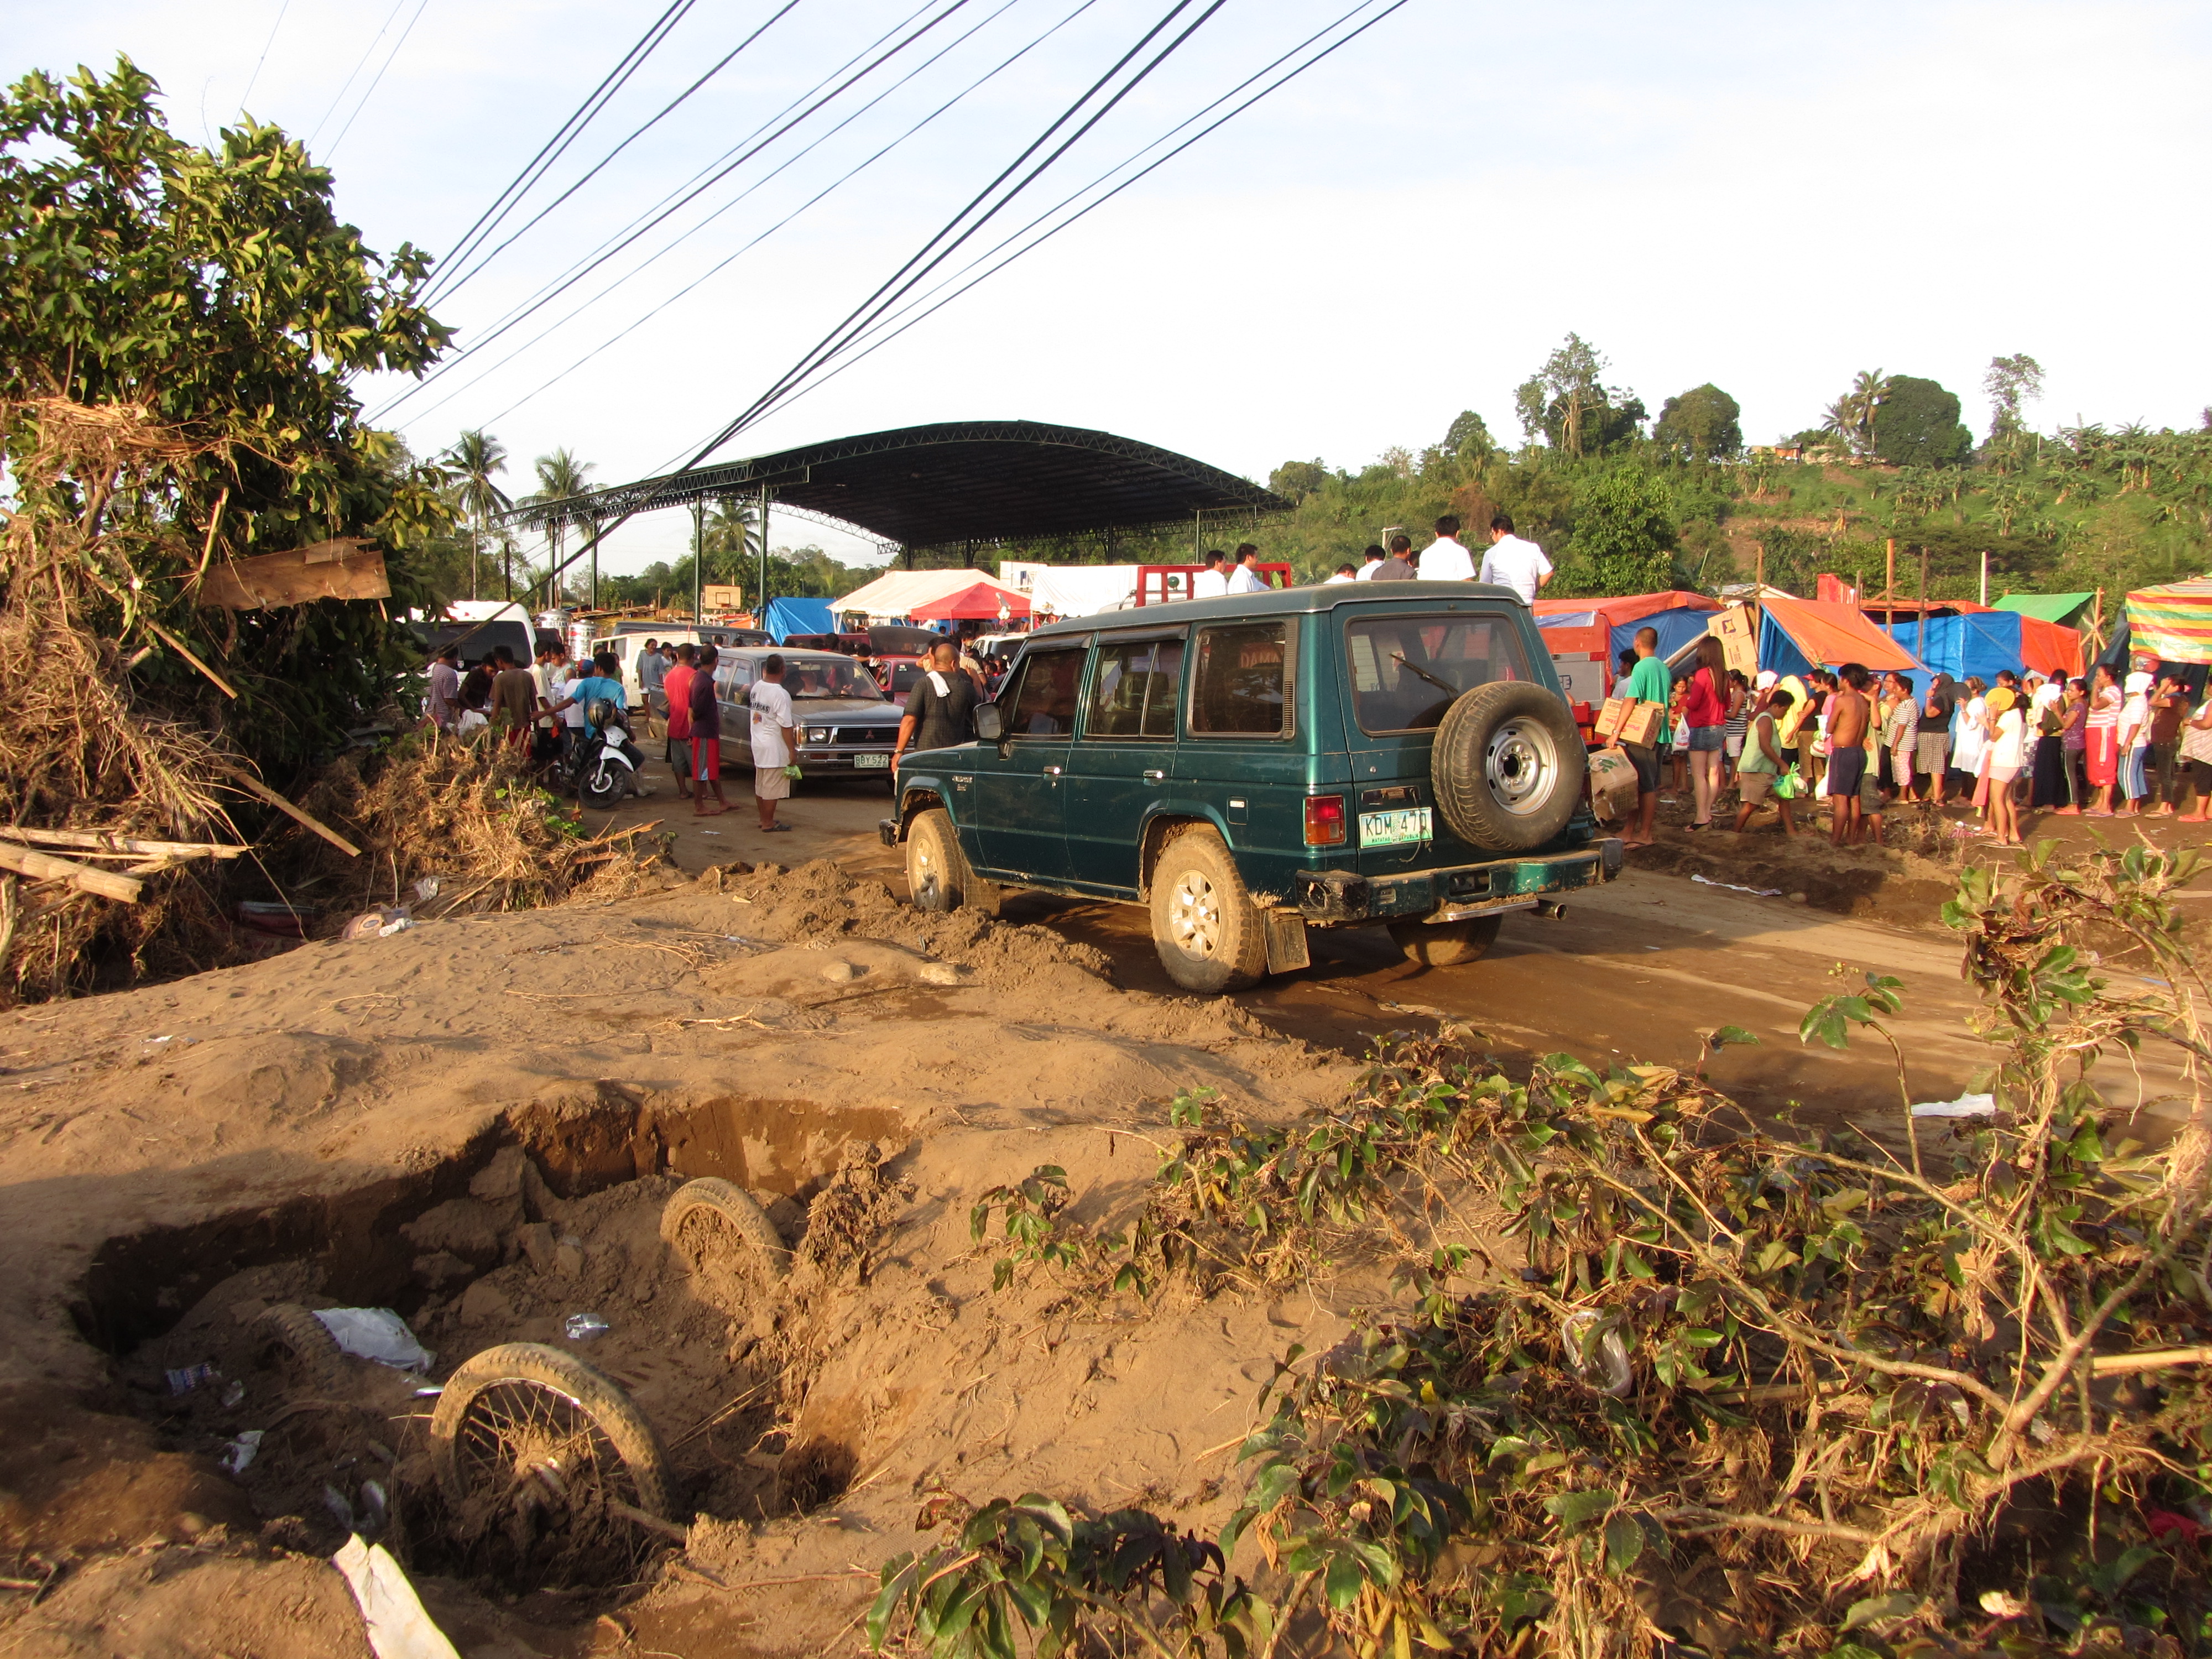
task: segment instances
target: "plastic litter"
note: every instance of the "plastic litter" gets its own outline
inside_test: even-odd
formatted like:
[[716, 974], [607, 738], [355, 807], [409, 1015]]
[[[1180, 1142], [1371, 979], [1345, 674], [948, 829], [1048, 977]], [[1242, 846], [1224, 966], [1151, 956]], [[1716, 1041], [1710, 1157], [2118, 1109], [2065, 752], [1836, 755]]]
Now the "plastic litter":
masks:
[[167, 1385], [172, 1396], [185, 1395], [202, 1384], [217, 1379], [222, 1374], [211, 1362], [202, 1362], [187, 1367], [168, 1369], [166, 1373]]
[[1586, 1356], [1584, 1345], [1592, 1330], [1607, 1315], [1595, 1309], [1579, 1309], [1567, 1315], [1559, 1326], [1563, 1343], [1570, 1365], [1585, 1384], [1609, 1396], [1626, 1395], [1632, 1383], [1632, 1375], [1626, 1346], [1617, 1328], [1606, 1330]]
[[380, 906], [356, 915], [342, 931], [341, 938], [350, 940], [390, 936], [416, 925], [409, 908], [402, 906]]
[[350, 1531], [356, 1530], [355, 1512], [349, 1499], [333, 1484], [326, 1482], [321, 1491], [324, 1505], [341, 1526]]
[[427, 902], [436, 898], [441, 890], [441, 883], [439, 878], [433, 876], [420, 878], [413, 885], [412, 890], [417, 902]]
[[1995, 1115], [1996, 1103], [1993, 1093], [1968, 1093], [1954, 1100], [1914, 1103], [1910, 1109], [1912, 1117], [1954, 1118]]
[[364, 1618], [369, 1646], [378, 1659], [459, 1659], [458, 1652], [427, 1614], [402, 1567], [386, 1550], [355, 1535], [332, 1559], [332, 1564], [345, 1577]]
[[422, 1372], [428, 1370], [435, 1356], [422, 1347], [398, 1315], [391, 1309], [340, 1308], [315, 1310], [315, 1315], [343, 1352], [403, 1370]]
[[265, 1431], [254, 1429], [244, 1431], [227, 1443], [223, 1453], [219, 1460], [222, 1467], [235, 1477], [240, 1475], [256, 1460]]
[[608, 1322], [594, 1313], [575, 1313], [568, 1316], [564, 1322], [564, 1334], [568, 1340], [577, 1342], [591, 1340], [606, 1333], [611, 1328]]
[[1695, 883], [1742, 892], [1759, 896], [1781, 896], [1782, 889], [1760, 889], [1742, 884], [1717, 881], [1700, 873], [1693, 873], [1691, 879]]
[[363, 1481], [361, 1490], [362, 1514], [368, 1524], [368, 1530], [381, 1532], [388, 1517], [388, 1497], [381, 1483], [371, 1480]]
[[226, 1408], [234, 1408], [242, 1402], [246, 1392], [243, 1382], [234, 1380], [226, 1385], [221, 1396], [221, 1404]]

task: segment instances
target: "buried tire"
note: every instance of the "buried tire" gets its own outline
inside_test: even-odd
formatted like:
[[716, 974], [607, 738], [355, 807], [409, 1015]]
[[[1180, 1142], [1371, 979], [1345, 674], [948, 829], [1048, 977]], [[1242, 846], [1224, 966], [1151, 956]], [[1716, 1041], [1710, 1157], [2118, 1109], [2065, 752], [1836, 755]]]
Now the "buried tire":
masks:
[[917, 813], [908, 827], [906, 841], [907, 874], [912, 903], [925, 912], [941, 914], [964, 908], [989, 919], [997, 917], [1002, 892], [996, 884], [981, 881], [975, 875], [960, 844], [950, 814], [942, 807], [929, 807]]
[[701, 1177], [687, 1182], [670, 1197], [661, 1213], [660, 1235], [692, 1276], [698, 1277], [713, 1260], [726, 1260], [733, 1249], [759, 1274], [772, 1283], [787, 1276], [791, 1253], [761, 1206], [744, 1191], [720, 1177]]
[[1390, 935], [1408, 960], [1429, 968], [1455, 965], [1479, 960], [1498, 935], [1503, 918], [1494, 915], [1433, 925], [1413, 918], [1389, 923]]
[[580, 1357], [538, 1344], [513, 1343], [486, 1349], [459, 1366], [443, 1386], [428, 1430], [433, 1468], [465, 1534], [503, 1534], [526, 1554], [537, 1540], [564, 1532], [572, 1548], [597, 1534], [635, 1536], [641, 1516], [666, 1523], [672, 1510], [666, 1455], [650, 1423], [617, 1383]]
[[1170, 977], [1186, 990], [1216, 994], [1248, 988], [1263, 977], [1267, 966], [1266, 928], [1226, 846], [1212, 829], [1197, 825], [1174, 836], [1163, 848], [1152, 873], [1150, 899], [1152, 938], [1159, 957]]
[[1584, 792], [1588, 758], [1567, 704], [1555, 693], [1528, 681], [1498, 681], [1476, 687], [1457, 698], [1447, 711], [1432, 742], [1431, 779], [1437, 810], [1454, 834], [1471, 846], [1491, 852], [1527, 852], [1552, 841], [1566, 828]]
[[255, 1318], [257, 1357], [289, 1373], [298, 1385], [325, 1394], [343, 1386], [346, 1375], [343, 1352], [326, 1327], [305, 1306], [289, 1303], [270, 1304]]

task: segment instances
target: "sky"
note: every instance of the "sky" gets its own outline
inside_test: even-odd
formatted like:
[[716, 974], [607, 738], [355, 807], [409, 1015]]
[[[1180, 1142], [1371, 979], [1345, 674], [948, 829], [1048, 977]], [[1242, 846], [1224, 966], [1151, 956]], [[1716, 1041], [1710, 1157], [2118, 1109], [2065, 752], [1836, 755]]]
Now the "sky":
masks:
[[[2033, 422], [2195, 426], [2212, 396], [2212, 334], [2201, 325], [2212, 8], [2133, 3], [1587, 4], [1554, 8], [1413, 0], [1037, 250], [732, 439], [718, 459], [925, 421], [1019, 417], [1113, 430], [1260, 480], [1291, 458], [1358, 468], [1391, 447], [1430, 445], [1468, 407], [1514, 442], [1513, 390], [1571, 330], [1650, 405], [1710, 380], [1740, 399], [1747, 439], [1765, 442], [1812, 424], [1861, 368], [1934, 377], [1961, 396], [1968, 424], [1987, 429], [1982, 374], [1993, 355], [2030, 353], [2047, 371]], [[935, 27], [560, 297], [424, 387], [365, 380], [363, 402], [424, 455], [483, 425], [507, 448], [511, 493], [532, 489], [531, 459], [565, 445], [612, 484], [684, 461], [889, 277], [1156, 23], [1174, 0], [696, 0], [487, 246], [523, 233], [432, 305], [465, 349], [706, 168], [807, 106], [813, 88], [935, 17]], [[207, 142], [244, 110], [305, 137], [371, 247], [450, 252], [668, 4], [545, 0], [1, 1], [0, 72], [107, 67], [125, 52], [158, 80], [173, 131]], [[1041, 210], [1152, 142], [1353, 5], [1353, 0], [1229, 0], [1018, 200]], [[638, 519], [608, 539], [604, 568], [631, 571], [685, 546], [684, 514]], [[771, 537], [877, 559], [869, 543], [787, 521]], [[609, 153], [750, 35], [757, 37], [656, 126]], [[1190, 0], [1164, 40], [1212, 3]]]

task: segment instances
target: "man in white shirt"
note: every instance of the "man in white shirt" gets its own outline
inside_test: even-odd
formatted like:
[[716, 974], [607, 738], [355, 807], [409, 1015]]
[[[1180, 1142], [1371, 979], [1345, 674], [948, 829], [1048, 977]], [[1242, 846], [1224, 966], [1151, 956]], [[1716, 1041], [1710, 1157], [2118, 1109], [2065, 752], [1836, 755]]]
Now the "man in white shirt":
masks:
[[781, 655], [772, 653], [762, 662], [761, 678], [749, 690], [753, 782], [762, 831], [780, 832], [789, 828], [776, 822], [777, 802], [791, 794], [791, 782], [786, 769], [792, 762], [796, 744], [795, 715], [791, 697], [781, 684], [786, 665]]
[[1348, 562], [1339, 565], [1334, 574], [1327, 578], [1322, 585], [1353, 584], [1358, 580], [1355, 568]]
[[1354, 574], [1354, 580], [1359, 581], [1371, 580], [1385, 558], [1384, 550], [1380, 545], [1370, 544], [1364, 551], [1364, 562]]
[[1221, 597], [1229, 591], [1228, 575], [1223, 566], [1226, 556], [1218, 550], [1211, 550], [1205, 556], [1204, 568], [1192, 576], [1190, 597], [1194, 599]]
[[1483, 558], [1480, 580], [1511, 587], [1526, 605], [1533, 605], [1540, 589], [1548, 583], [1554, 569], [1539, 545], [1515, 535], [1512, 519], [1502, 511], [1492, 517], [1491, 524], [1492, 546]]
[[1435, 520], [1436, 540], [1421, 553], [1419, 562], [1419, 579], [1426, 580], [1473, 580], [1476, 567], [1470, 553], [1457, 539], [1461, 523], [1455, 516], [1446, 514]]
[[1227, 591], [1233, 595], [1267, 592], [1267, 583], [1257, 568], [1259, 554], [1257, 548], [1248, 544], [1240, 545], [1237, 550], [1236, 566], [1227, 582]]

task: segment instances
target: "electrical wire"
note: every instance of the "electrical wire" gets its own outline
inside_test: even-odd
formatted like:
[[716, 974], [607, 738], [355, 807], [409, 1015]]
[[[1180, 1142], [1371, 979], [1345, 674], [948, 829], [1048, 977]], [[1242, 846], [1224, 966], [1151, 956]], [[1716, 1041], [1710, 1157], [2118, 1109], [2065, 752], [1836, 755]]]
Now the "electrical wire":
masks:
[[[858, 162], [696, 277], [662, 300], [602, 343], [489, 418], [484, 424], [503, 419], [690, 295], [967, 98], [1099, 2], [1081, 0], [1073, 9], [878, 149]], [[1018, 0], [1008, 0], [963, 35], [722, 206], [716, 210], [626, 275], [490, 368], [469, 384], [410, 418], [409, 426], [419, 422], [464, 392], [481, 384], [684, 240], [742, 202], [748, 196], [1012, 7]]]
[[[825, 382], [1073, 225], [1218, 128], [1309, 70], [1409, 2], [1397, 0], [1319, 52], [1089, 204], [994, 264], [995, 256], [1137, 161], [1346, 23], [1378, 0], [1364, 0], [1121, 163], [1070, 195], [930, 290], [856, 337], [852, 345], [875, 335], [875, 341], [805, 389]], [[987, 263], [990, 267], [964, 283], [959, 279]]]
[[696, 465], [722, 444], [759, 419], [838, 350], [856, 330], [865, 329], [981, 230], [1110, 112], [1227, 3], [1216, 0], [1122, 84], [1078, 128], [979, 215], [975, 210], [1103, 91], [1192, 3], [1192, 0], [1176, 0], [1176, 3], [1106, 72], [896, 272], [743, 411], [705, 444], [689, 465]]
[[395, 3], [385, 21], [370, 41], [331, 102], [308, 136], [307, 143], [311, 149], [319, 132], [343, 102], [347, 93], [405, 3], [405, 0], [395, 0]]
[[[672, 0], [670, 4], [531, 159], [459, 240], [446, 262], [448, 267], [470, 255], [481, 235], [489, 235], [613, 97], [695, 3], [695, 0]], [[438, 290], [441, 279], [434, 277], [423, 294], [426, 301]]]
[[[488, 333], [382, 404], [368, 418], [380, 421], [431, 385], [472, 352], [481, 350], [581, 280], [744, 163], [905, 50], [970, 1], [951, 0], [941, 11], [740, 155], [673, 204], [607, 243], [493, 327]], [[938, 1], [927, 0], [912, 17]]]
[[289, 6], [291, 0], [282, 0], [277, 14], [256, 64], [240, 100], [240, 105], [242, 111], [249, 100]]
[[364, 108], [427, 9], [428, 0], [419, 0], [416, 11], [369, 85], [322, 158], [325, 165], [333, 157], [352, 125]]
[[502, 242], [478, 258], [471, 268], [453, 277], [443, 293], [448, 298], [489, 264], [576, 194], [631, 144], [677, 109], [798, 5], [801, 0], [785, 0], [785, 3], [671, 101], [626, 136], [586, 172]]

